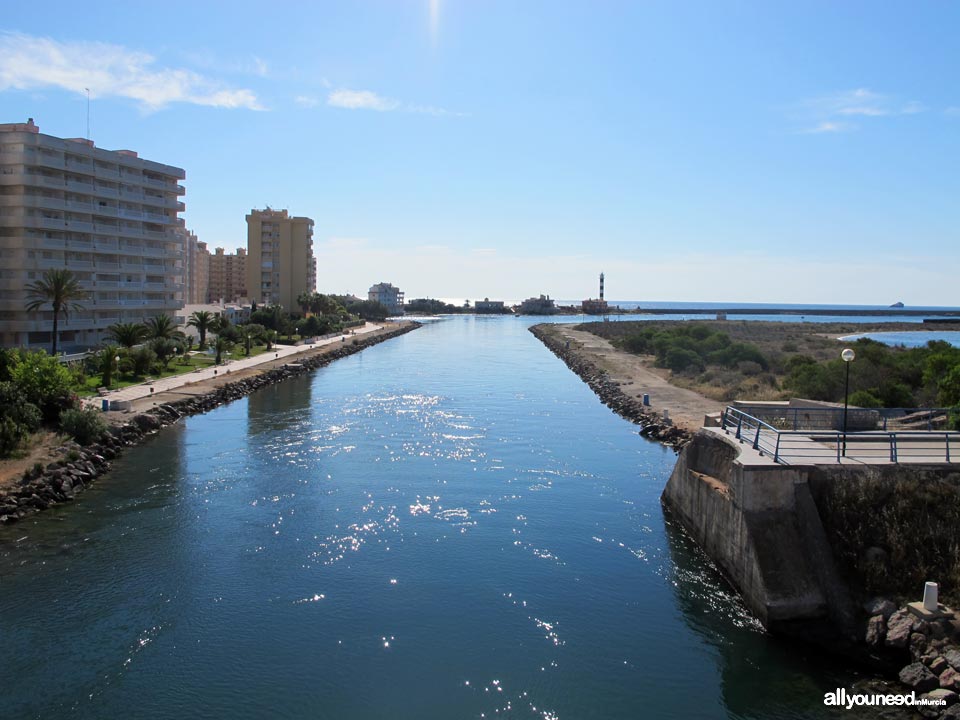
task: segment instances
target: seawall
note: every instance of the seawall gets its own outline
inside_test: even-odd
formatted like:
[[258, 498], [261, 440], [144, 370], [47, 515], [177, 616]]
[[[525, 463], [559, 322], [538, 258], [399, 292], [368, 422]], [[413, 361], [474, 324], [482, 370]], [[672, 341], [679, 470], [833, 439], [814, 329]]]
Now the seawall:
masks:
[[943, 599], [956, 598], [960, 563], [956, 537], [956, 520], [960, 513], [960, 469], [949, 464], [872, 466], [863, 464], [784, 466], [714, 428], [704, 428], [684, 447], [662, 495], [662, 501], [724, 573], [752, 611], [769, 630], [789, 630], [791, 625], [813, 622], [849, 638], [861, 636], [862, 602], [877, 595], [917, 601], [926, 580], [940, 582]]
[[163, 427], [186, 417], [202, 413], [241, 398], [267, 386], [300, 376], [367, 348], [421, 327], [415, 322], [372, 337], [360, 337], [324, 353], [301, 358], [296, 361], [240, 380], [224, 384], [207, 393], [157, 405], [144, 413], [133, 416], [130, 421], [112, 426], [99, 442], [83, 447], [70, 441], [59, 449], [64, 459], [49, 464], [37, 471], [28, 471], [17, 484], [0, 489], [0, 524], [15, 522], [31, 514], [74, 499], [76, 495], [110, 468], [110, 462], [127, 448], [139, 444]]
[[663, 423], [659, 415], [654, 413], [640, 401], [624, 392], [618, 385], [610, 379], [605, 371], [570, 347], [548, 330], [549, 326], [533, 325], [528, 330], [555, 355], [559, 358], [594, 391], [603, 403], [620, 416], [641, 426], [640, 434], [665, 444], [679, 448], [689, 441], [691, 434], [685, 429]]

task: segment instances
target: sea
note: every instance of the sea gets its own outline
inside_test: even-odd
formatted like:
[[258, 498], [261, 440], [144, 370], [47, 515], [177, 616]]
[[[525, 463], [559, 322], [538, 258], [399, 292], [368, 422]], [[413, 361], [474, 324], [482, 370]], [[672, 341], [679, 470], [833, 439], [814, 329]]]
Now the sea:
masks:
[[660, 495], [675, 462], [675, 451], [640, 437], [635, 426], [615, 415], [526, 329], [543, 318], [450, 316], [317, 370], [175, 424], [125, 454], [77, 500], [0, 529], [0, 672], [4, 718], [222, 718], [369, 719], [534, 718], [556, 720], [663, 718], [761, 718], [768, 720], [870, 717], [825, 707], [823, 696], [864, 676], [816, 649], [768, 636], [704, 554], [661, 506]]

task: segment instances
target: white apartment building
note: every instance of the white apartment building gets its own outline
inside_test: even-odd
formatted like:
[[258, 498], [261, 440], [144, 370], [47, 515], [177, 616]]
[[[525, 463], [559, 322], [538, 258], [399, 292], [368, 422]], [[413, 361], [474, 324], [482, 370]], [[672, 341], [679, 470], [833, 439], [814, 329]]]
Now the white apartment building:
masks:
[[183, 250], [185, 231], [179, 213], [183, 211], [183, 169], [139, 158], [133, 150], [103, 151], [86, 139], [63, 139], [40, 133], [32, 118], [26, 123], [0, 124], [0, 343], [4, 346], [49, 347], [53, 311], [25, 312], [25, 286], [41, 278], [45, 270], [64, 267], [73, 271], [88, 294], [82, 310], [72, 312], [60, 324], [60, 345], [64, 351], [86, 348], [99, 344], [108, 325], [120, 322], [138, 322], [159, 314], [173, 315], [183, 304], [184, 283]]
[[391, 315], [400, 315], [404, 313], [404, 293], [398, 288], [389, 283], [378, 283], [370, 287], [368, 294], [368, 300], [378, 302], [387, 307]]

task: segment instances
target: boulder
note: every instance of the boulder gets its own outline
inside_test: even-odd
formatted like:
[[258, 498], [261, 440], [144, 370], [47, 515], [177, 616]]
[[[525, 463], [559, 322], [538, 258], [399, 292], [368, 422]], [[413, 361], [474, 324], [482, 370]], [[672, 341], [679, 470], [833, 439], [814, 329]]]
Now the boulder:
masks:
[[889, 618], [897, 609], [896, 605], [888, 599], [880, 597], [875, 597], [863, 605], [864, 609], [869, 616], [882, 615], [885, 620]]
[[960, 691], [960, 674], [954, 669], [948, 666], [947, 669], [941, 672], [939, 675], [938, 681], [941, 688], [957, 691]]
[[146, 414], [135, 415], [132, 421], [140, 431], [145, 432], [160, 430], [161, 424], [158, 418], [152, 415]]
[[943, 656], [950, 666], [954, 669], [960, 671], [960, 652], [955, 648], [951, 648], [944, 651]]
[[944, 720], [960, 720], [960, 705], [954, 704], [946, 709], [946, 710], [940, 717]]
[[940, 684], [938, 678], [925, 666], [921, 663], [917, 662], [904, 667], [899, 674], [899, 678], [902, 683], [921, 693], [930, 691], [938, 688]]
[[887, 623], [887, 631], [885, 643], [888, 647], [899, 648], [906, 648], [909, 642], [912, 630], [913, 620], [912, 616], [907, 609], [901, 609], [892, 614]]
[[877, 614], [870, 618], [867, 624], [865, 639], [866, 644], [871, 647], [877, 647], [883, 643], [886, 632], [886, 620], [882, 614]]
[[928, 665], [933, 673], [939, 676], [943, 672], [950, 667], [943, 657], [938, 655]]
[[951, 706], [957, 703], [960, 698], [956, 692], [941, 688], [940, 689], [936, 689], [922, 696], [931, 700], [941, 701], [945, 704], [940, 706], [941, 708]]
[[909, 646], [911, 655], [915, 660], [919, 660], [927, 650], [927, 637], [923, 634], [919, 632], [914, 632], [910, 634]]

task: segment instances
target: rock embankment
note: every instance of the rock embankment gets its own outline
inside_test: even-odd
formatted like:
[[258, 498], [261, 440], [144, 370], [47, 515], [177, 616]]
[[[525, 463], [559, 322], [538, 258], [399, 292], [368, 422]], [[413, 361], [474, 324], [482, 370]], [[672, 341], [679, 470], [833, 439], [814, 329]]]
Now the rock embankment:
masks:
[[869, 618], [866, 624], [864, 641], [872, 651], [905, 664], [899, 672], [898, 679], [905, 692], [915, 691], [918, 698], [923, 697], [943, 703], [936, 705], [925, 705], [914, 708], [925, 718], [960, 718], [960, 708], [957, 704], [960, 690], [960, 626], [955, 616], [928, 620], [915, 616], [907, 606], [899, 608], [890, 600], [877, 598], [864, 605], [865, 613]]
[[420, 327], [419, 323], [412, 323], [373, 337], [357, 338], [329, 352], [299, 359], [292, 363], [234, 382], [223, 385], [208, 393], [160, 405], [142, 414], [135, 415], [129, 422], [112, 426], [99, 442], [83, 448], [71, 441], [56, 450], [62, 459], [27, 471], [17, 484], [0, 490], [0, 524], [15, 522], [31, 514], [70, 500], [111, 467], [109, 463], [127, 447], [136, 445], [165, 426], [187, 416], [203, 413], [243, 397], [266, 386], [299, 376], [366, 348]]
[[536, 325], [529, 328], [530, 332], [558, 357], [595, 392], [602, 402], [623, 418], [641, 426], [640, 435], [679, 449], [688, 442], [692, 436], [687, 430], [666, 423], [639, 400], [630, 396], [621, 389], [618, 383], [610, 379], [607, 373], [551, 332], [549, 326]]

